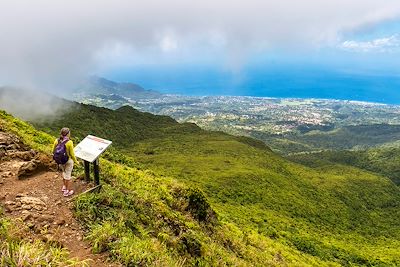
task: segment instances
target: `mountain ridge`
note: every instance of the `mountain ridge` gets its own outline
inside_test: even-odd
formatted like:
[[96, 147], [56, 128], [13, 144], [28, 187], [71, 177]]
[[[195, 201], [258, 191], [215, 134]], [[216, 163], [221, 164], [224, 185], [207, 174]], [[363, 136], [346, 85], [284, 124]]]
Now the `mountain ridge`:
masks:
[[124, 82], [122, 83], [115, 82], [98, 76], [92, 76], [78, 85], [75, 94], [82, 96], [82, 94], [87, 96], [94, 95], [92, 96], [103, 95], [118, 95], [125, 98], [132, 99], [139, 99], [156, 98], [161, 96], [162, 94], [156, 91], [152, 90], [147, 90], [137, 84]]

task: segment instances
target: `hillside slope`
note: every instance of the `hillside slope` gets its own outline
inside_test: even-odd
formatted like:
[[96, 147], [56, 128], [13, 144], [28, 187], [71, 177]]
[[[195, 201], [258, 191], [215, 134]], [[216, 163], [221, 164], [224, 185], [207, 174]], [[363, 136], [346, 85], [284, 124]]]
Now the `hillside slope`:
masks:
[[324, 151], [312, 153], [302, 153], [289, 156], [287, 158], [304, 165], [314, 168], [326, 167], [337, 164], [352, 166], [369, 171], [377, 173], [390, 179], [396, 184], [400, 186], [400, 168], [399, 164], [400, 158], [400, 148], [398, 147], [385, 145], [376, 148], [372, 148], [364, 150], [338, 150]]
[[[300, 252], [288, 244], [282, 243], [249, 229], [243, 229], [234, 223], [227, 221], [214, 211], [201, 191], [164, 176], [159, 176], [148, 170], [139, 170], [136, 163], [128, 157], [117, 153], [107, 153], [101, 163], [101, 168], [103, 188], [100, 193], [83, 195], [74, 201], [75, 215], [86, 230], [86, 239], [91, 241], [94, 253], [109, 252], [112, 259], [128, 266], [232, 266], [265, 266], [294, 265], [327, 266], [329, 262], [325, 262], [313, 256]], [[15, 134], [25, 143], [41, 152], [49, 152], [54, 137], [38, 131], [29, 125], [3, 112], [0, 112], [0, 121], [2, 129]], [[61, 261], [53, 265], [62, 267], [65, 262]], [[79, 168], [77, 175], [82, 174]], [[334, 266], [333, 261], [329, 266]]]
[[258, 238], [270, 240], [326, 262], [336, 262], [343, 265], [399, 265], [400, 252], [398, 251], [400, 232], [400, 223], [397, 218], [400, 214], [400, 191], [389, 179], [352, 167], [338, 165], [314, 169], [293, 163], [273, 153], [260, 142], [248, 138], [234, 137], [218, 132], [204, 131], [192, 124], [179, 124], [171, 119], [140, 112], [128, 107], [113, 111], [107, 109], [81, 105], [53, 121], [44, 123], [35, 123], [39, 128], [54, 134], [63, 126], [70, 126], [74, 134], [81, 138], [89, 132], [113, 140], [118, 150], [133, 157], [137, 168], [154, 170], [157, 177], [169, 176], [179, 180], [187, 186], [201, 189], [220, 219], [233, 224], [245, 233], [257, 233]]
[[[62, 181], [56, 169], [56, 165], [47, 154], [34, 150], [14, 134], [9, 131], [9, 121], [3, 120], [3, 113], [0, 117], [0, 266], [107, 266], [118, 266], [107, 262], [108, 255], [104, 254], [95, 255], [91, 254], [91, 247], [87, 241], [82, 240], [83, 234], [82, 228], [72, 214], [71, 204], [60, 192]], [[75, 192], [79, 193], [88, 188], [88, 184], [80, 181], [75, 183], [74, 188]], [[43, 140], [52, 140], [43, 134], [32, 130], [31, 134]]]

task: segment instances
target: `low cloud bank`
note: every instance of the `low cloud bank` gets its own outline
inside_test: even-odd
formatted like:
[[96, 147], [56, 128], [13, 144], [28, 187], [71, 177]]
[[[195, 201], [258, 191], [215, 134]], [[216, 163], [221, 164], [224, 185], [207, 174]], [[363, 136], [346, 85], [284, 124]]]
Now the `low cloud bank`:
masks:
[[182, 62], [223, 61], [230, 67], [235, 68], [244, 62], [249, 55], [270, 49], [294, 49], [335, 45], [341, 42], [341, 33], [367, 27], [386, 20], [397, 18], [400, 14], [400, 1], [396, 0], [377, 1], [373, 0], [332, 0], [328, 1], [312, 0], [293, 1], [289, 0], [274, 1], [256, 0], [241, 1], [237, 0], [201, 1], [167, 0], [132, 1], [128, 0], [90, 0], [82, 1], [22, 0], [18, 1], [6, 0], [0, 2], [0, 35], [3, 39], [0, 43], [0, 85], [16, 85], [50, 89], [57, 88], [72, 88], [76, 82], [100, 69], [116, 67], [123, 65], [158, 64], [178, 64]]

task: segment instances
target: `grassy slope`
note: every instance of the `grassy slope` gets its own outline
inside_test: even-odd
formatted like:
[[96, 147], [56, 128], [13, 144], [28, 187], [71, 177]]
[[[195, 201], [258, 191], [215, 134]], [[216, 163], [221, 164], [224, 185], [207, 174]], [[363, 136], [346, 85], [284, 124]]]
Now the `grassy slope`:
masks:
[[[286, 161], [271, 153], [237, 143], [200, 136], [191, 141], [194, 136], [180, 139], [187, 147], [180, 146], [171, 140], [156, 140], [142, 141], [130, 150], [135, 159], [152, 168], [198, 186], [203, 189], [210, 198], [217, 211], [230, 220], [234, 221], [244, 228], [256, 229], [259, 233], [291, 243], [300, 250], [328, 259], [340, 258], [342, 263], [353, 262], [364, 264], [377, 259], [376, 264], [391, 254], [392, 260], [399, 256], [395, 249], [398, 244], [396, 240], [399, 236], [396, 218], [399, 214], [399, 190], [389, 180], [349, 167], [341, 167], [313, 170]], [[381, 254], [376, 250], [385, 246], [391, 248]], [[149, 154], [149, 150], [155, 152]]]
[[339, 164], [356, 167], [380, 174], [387, 177], [392, 180], [395, 184], [400, 185], [400, 167], [399, 163], [400, 159], [400, 148], [386, 146], [384, 147], [373, 148], [366, 150], [358, 150], [354, 151], [350, 150], [334, 151], [323, 151], [316, 153], [306, 153], [290, 156], [288, 158], [294, 161], [314, 168], [317, 167], [329, 166]]
[[328, 131], [315, 130], [304, 133], [295, 133], [280, 135], [274, 135], [263, 132], [252, 131], [246, 134], [257, 139], [262, 140], [270, 146], [273, 150], [282, 155], [289, 155], [294, 153], [309, 152], [314, 152], [329, 149], [339, 150], [350, 149], [365, 149], [373, 147], [381, 146], [387, 143], [392, 143], [400, 139], [400, 125], [378, 124], [374, 124], [370, 125], [360, 125], [344, 126]]
[[[275, 137], [265, 139], [272, 143], [273, 147], [285, 154], [303, 151], [310, 151], [324, 149], [341, 149], [364, 148], [378, 146], [388, 142], [399, 140], [400, 136], [400, 125], [378, 124], [371, 125], [362, 125], [346, 126], [330, 131], [313, 131], [303, 134], [286, 135], [281, 139]], [[294, 142], [294, 145], [286, 146], [290, 142]]]
[[[80, 138], [90, 132], [113, 140], [116, 146], [132, 156], [146, 168], [150, 168], [160, 176], [165, 175], [174, 177], [188, 185], [198, 187], [205, 192], [212, 206], [219, 215], [222, 221], [233, 222], [243, 232], [255, 232], [261, 238], [276, 239], [277, 243], [297, 249], [326, 261], [335, 261], [342, 264], [367, 264], [374, 265], [399, 264], [400, 252], [396, 249], [399, 245], [400, 230], [398, 218], [400, 214], [400, 189], [387, 179], [355, 168], [336, 165], [321, 169], [312, 169], [288, 161], [278, 156], [258, 142], [250, 139], [243, 139], [216, 132], [205, 132], [190, 124], [180, 125], [173, 121], [165, 123], [157, 123], [157, 119], [166, 118], [138, 112], [127, 107], [115, 112], [109, 110], [83, 105], [80, 110], [76, 110], [60, 120], [38, 126], [53, 133], [64, 125], [69, 125]], [[76, 117], [89, 115], [93, 114], [86, 122]], [[115, 122], [115, 118], [121, 120], [120, 124]], [[145, 115], [154, 121], [149, 122]]]
[[[299, 266], [309, 265], [320, 266], [332, 266], [336, 265], [298, 251], [293, 246], [287, 245], [248, 229], [242, 229], [237, 224], [224, 220], [214, 212], [201, 191], [182, 184], [173, 179], [155, 174], [148, 170], [138, 170], [138, 164], [128, 157], [116, 152], [106, 154], [105, 159], [101, 161], [103, 186], [101, 193], [82, 196], [75, 201], [76, 215], [87, 228], [88, 233], [87, 238], [92, 242], [95, 252], [107, 250], [115, 259], [128, 266], [184, 266], [188, 265], [209, 266], [221, 266], [225, 265], [238, 266], [284, 265]], [[48, 152], [54, 137], [36, 130], [31, 126], [0, 111], [0, 121], [3, 128], [20, 136], [24, 142], [41, 151]]]

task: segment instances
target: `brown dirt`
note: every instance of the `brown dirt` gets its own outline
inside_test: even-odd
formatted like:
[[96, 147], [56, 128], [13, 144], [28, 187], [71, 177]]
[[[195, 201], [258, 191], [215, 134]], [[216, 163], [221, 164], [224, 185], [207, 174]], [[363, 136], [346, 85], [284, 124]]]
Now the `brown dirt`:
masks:
[[[25, 146], [13, 135], [6, 133], [0, 131], [0, 204], [4, 207], [6, 216], [12, 219], [14, 223], [21, 224], [22, 237], [32, 241], [38, 239], [60, 245], [69, 250], [71, 257], [83, 260], [88, 259], [90, 266], [118, 266], [114, 263], [107, 262], [108, 254], [92, 254], [90, 244], [84, 240], [84, 233], [82, 227], [75, 219], [72, 212], [72, 208], [71, 197], [64, 197], [61, 191], [62, 183], [61, 174], [55, 171], [50, 171], [53, 167], [51, 161], [40, 161], [49, 157], [31, 150]], [[18, 176], [22, 167], [33, 161], [46, 162], [30, 173], [24, 175], [24, 179]], [[73, 183], [75, 193], [74, 196], [93, 186], [81, 180], [75, 180]]]

